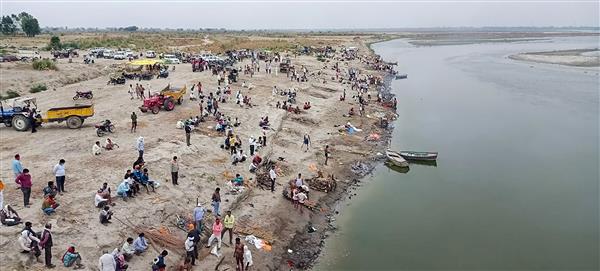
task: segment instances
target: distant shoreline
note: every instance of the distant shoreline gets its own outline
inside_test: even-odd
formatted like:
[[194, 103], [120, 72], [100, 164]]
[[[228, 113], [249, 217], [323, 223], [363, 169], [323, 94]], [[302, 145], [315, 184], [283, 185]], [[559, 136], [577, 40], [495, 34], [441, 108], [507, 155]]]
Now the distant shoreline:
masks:
[[553, 51], [533, 52], [529, 52], [511, 55], [508, 58], [515, 60], [539, 63], [553, 64], [580, 67], [600, 67], [600, 50], [597, 48], [593, 49], [585, 49], [563, 50]]

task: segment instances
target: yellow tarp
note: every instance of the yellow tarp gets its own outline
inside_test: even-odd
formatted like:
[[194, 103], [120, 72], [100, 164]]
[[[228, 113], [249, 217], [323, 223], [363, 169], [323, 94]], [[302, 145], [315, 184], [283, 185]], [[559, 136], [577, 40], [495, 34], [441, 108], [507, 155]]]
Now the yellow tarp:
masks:
[[128, 63], [131, 65], [139, 65], [137, 66], [146, 65], [153, 65], [157, 63], [164, 63], [164, 61], [159, 59], [137, 59], [139, 60], [135, 60]]

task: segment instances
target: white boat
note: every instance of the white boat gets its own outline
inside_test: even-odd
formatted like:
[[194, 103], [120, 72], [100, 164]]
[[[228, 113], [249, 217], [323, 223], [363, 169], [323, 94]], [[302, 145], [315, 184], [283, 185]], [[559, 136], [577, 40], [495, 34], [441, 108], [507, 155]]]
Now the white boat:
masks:
[[408, 163], [399, 153], [388, 149], [387, 151], [386, 149], [386, 155], [389, 161], [393, 164], [399, 167], [409, 167], [409, 165]]

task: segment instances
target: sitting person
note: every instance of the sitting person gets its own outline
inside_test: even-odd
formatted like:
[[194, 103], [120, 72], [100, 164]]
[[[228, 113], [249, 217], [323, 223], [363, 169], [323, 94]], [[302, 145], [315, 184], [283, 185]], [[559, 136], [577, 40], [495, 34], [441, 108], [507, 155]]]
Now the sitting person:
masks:
[[350, 109], [348, 113], [349, 116], [351, 116], [355, 115], [355, 112], [353, 107], [351, 108]]
[[147, 241], [144, 236], [144, 232], [140, 233], [136, 239], [133, 243], [133, 247], [135, 251], [135, 254], [138, 255], [146, 251], [148, 247], [148, 245]]
[[99, 215], [99, 219], [101, 224], [106, 225], [107, 223], [111, 223], [110, 219], [111, 220], [113, 212], [111, 211], [110, 210], [110, 206], [104, 206]]
[[288, 101], [284, 101], [282, 107], [281, 105], [281, 109], [286, 110], [287, 110], [288, 107], [287, 102]]
[[139, 184], [140, 183], [135, 182], [132, 176], [131, 170], [127, 170], [126, 175], [125, 173], [124, 180], [126, 180], [127, 181], [130, 189], [129, 190], [127, 193], [128, 197], [135, 197], [135, 196], [140, 189]]
[[293, 111], [295, 114], [299, 114], [301, 112], [299, 106], [296, 106], [296, 109], [295, 107]]
[[281, 108], [281, 102], [279, 101], [277, 101], [276, 106], [277, 109]]
[[75, 264], [74, 270], [75, 269], [83, 269], [84, 267], [81, 263], [82, 258], [79, 253], [75, 251], [75, 247], [71, 245], [63, 255], [61, 259], [65, 267], [70, 267], [74, 265]]
[[250, 172], [255, 172], [258, 168], [260, 165], [262, 161], [262, 159], [256, 151], [254, 158], [253, 157], [252, 162], [249, 167]]
[[266, 116], [262, 118], [261, 119], [259, 122], [259, 126], [265, 128], [263, 127], [268, 127], [269, 125], [269, 123], [268, 116]]
[[100, 146], [100, 142], [98, 141], [96, 141], [92, 148], [92, 151], [93, 155], [100, 155], [101, 153], [102, 147]]
[[114, 143], [110, 138], [107, 138], [105, 144], [104, 149], [108, 150], [112, 150], [116, 147], [117, 148], [119, 147], [118, 144]]
[[49, 195], [56, 196], [58, 193], [58, 189], [56, 185], [55, 186], [53, 181], [49, 181], [47, 187], [46, 186], [43, 190], [44, 197], [48, 196]]
[[107, 205], [108, 201], [108, 199], [103, 198], [102, 194], [99, 190], [95, 195], [94, 204], [97, 208], [102, 208]]
[[303, 108], [305, 110], [307, 110], [311, 108], [310, 103], [311, 102], [305, 102]]
[[10, 205], [6, 205], [1, 209], [0, 210], [0, 221], [2, 225], [11, 226], [17, 225], [21, 223], [22, 223], [21, 219], [16, 211]]
[[155, 182], [149, 179], [148, 170], [149, 169], [145, 168], [143, 169], [143, 173], [140, 178], [140, 182], [146, 189], [149, 194], [149, 191], [148, 186], [150, 186], [151, 187], [153, 192], [155, 192]]
[[126, 240], [126, 241], [122, 246], [121, 250], [123, 254], [123, 255], [127, 261], [131, 259], [135, 253], [135, 250], [133, 246], [133, 238], [129, 237]]
[[59, 204], [54, 200], [54, 196], [53, 195], [49, 195], [47, 196], [46, 196], [42, 204], [42, 208], [41, 208], [46, 215], [50, 215], [55, 212], [56, 208], [60, 207], [59, 206]]
[[340, 100], [341, 101], [345, 101], [345, 96], [344, 95], [340, 95], [339, 101]]
[[232, 179], [231, 181], [234, 186], [243, 186], [243, 182], [244, 182], [243, 178], [240, 174], [236, 174], [236, 178]]
[[237, 127], [241, 124], [238, 119], [236, 116], [235, 121], [233, 124], [233, 127]]
[[117, 188], [117, 195], [123, 198], [124, 201], [126, 201], [128, 196], [130, 195], [130, 188], [128, 179], [124, 179], [119, 185]]
[[133, 167], [131, 168], [135, 169], [137, 166], [140, 171], [143, 167], [144, 167], [145, 163], [142, 157], [140, 156], [138, 156], [138, 157], [134, 163], [133, 162]]
[[31, 222], [26, 222], [25, 227], [21, 232], [18, 239], [18, 242], [22, 251], [21, 253], [28, 253], [35, 257], [39, 261], [39, 257], [41, 253], [39, 245], [38, 245], [40, 241], [33, 230]]
[[246, 155], [243, 154], [243, 150], [241, 149], [240, 149], [232, 154], [231, 160], [232, 158], [232, 163], [233, 165], [237, 165], [237, 163], [244, 162], [246, 159]]

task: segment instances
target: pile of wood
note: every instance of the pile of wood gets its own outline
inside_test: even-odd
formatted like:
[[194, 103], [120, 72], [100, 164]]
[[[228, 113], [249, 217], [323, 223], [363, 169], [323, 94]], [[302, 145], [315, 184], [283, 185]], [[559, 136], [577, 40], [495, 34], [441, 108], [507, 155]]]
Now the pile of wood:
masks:
[[[317, 202], [309, 199], [308, 199], [304, 201], [304, 206], [310, 210], [315, 211], [321, 210]], [[292, 194], [290, 190], [288, 189], [284, 189], [282, 193], [284, 197], [285, 198], [291, 201], [292, 201]]]
[[256, 185], [264, 189], [271, 189], [271, 181], [269, 172], [272, 166], [275, 166], [275, 170], [278, 176], [285, 176], [289, 174], [289, 170], [287, 165], [284, 164], [286, 163], [281, 161], [279, 162], [275, 162], [266, 158], [265, 159], [267, 162], [261, 164], [260, 166], [256, 171]]
[[321, 174], [320, 170], [318, 175], [312, 178], [306, 180], [309, 186], [312, 190], [315, 190], [327, 193], [335, 190], [337, 186], [337, 183], [333, 175], [328, 175], [326, 179]]
[[113, 216], [116, 220], [120, 222], [127, 227], [137, 233], [144, 233], [146, 238], [150, 239], [152, 244], [156, 244], [164, 248], [175, 251], [179, 251], [184, 250], [184, 245], [185, 239], [179, 237], [171, 231], [168, 227], [162, 226], [158, 228], [134, 225], [126, 217], [124, 221], [114, 216]]
[[158, 229], [154, 228], [142, 227], [138, 227], [137, 232], [144, 232], [146, 237], [154, 243], [159, 245], [162, 247], [167, 248], [171, 250], [180, 250], [184, 248], [184, 244], [185, 240], [178, 237], [171, 232], [168, 228], [162, 226]]
[[259, 223], [254, 222], [249, 219], [239, 219], [235, 224], [233, 232], [245, 235], [253, 235], [266, 241], [271, 244], [275, 238], [272, 232], [266, 230], [261, 226], [257, 224]]

